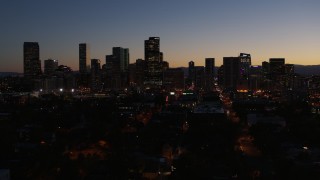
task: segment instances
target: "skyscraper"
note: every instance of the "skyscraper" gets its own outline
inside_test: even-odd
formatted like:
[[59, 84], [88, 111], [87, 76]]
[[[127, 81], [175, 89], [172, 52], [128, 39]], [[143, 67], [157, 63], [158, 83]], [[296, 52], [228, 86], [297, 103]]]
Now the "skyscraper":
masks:
[[144, 78], [145, 74], [144, 72], [146, 68], [146, 61], [142, 59], [137, 59], [136, 62], [136, 82], [138, 86], [142, 86], [144, 82]]
[[285, 59], [283, 58], [270, 58], [269, 61], [269, 65], [270, 73], [283, 74], [285, 70], [284, 67], [285, 63]]
[[232, 89], [236, 89], [239, 80], [240, 72], [240, 58], [238, 57], [223, 57], [223, 84], [224, 88]]
[[186, 87], [189, 89], [194, 89], [196, 75], [195, 70], [195, 65], [194, 61], [189, 61], [188, 66], [188, 75], [186, 81]]
[[87, 44], [85, 43], [80, 43], [79, 46], [79, 70], [80, 74], [85, 74], [89, 71], [87, 71], [87, 67], [89, 64], [89, 48]]
[[145, 79], [144, 84], [147, 86], [160, 86], [162, 85], [163, 77], [163, 66], [161, 60], [162, 55], [160, 53], [160, 38], [158, 37], [149, 37], [149, 40], [145, 40], [145, 54], [146, 68]]
[[129, 49], [127, 48], [117, 47], [113, 47], [112, 51], [112, 55], [106, 55], [106, 62], [104, 70], [106, 75], [104, 78], [105, 80], [105, 85], [107, 88], [116, 89], [123, 88], [127, 87], [128, 83], [128, 77], [129, 57]]
[[39, 75], [41, 74], [41, 62], [39, 56], [39, 46], [38, 42], [24, 42], [24, 55], [23, 53], [24, 59], [24, 76], [27, 77], [34, 78]]
[[246, 53], [240, 53], [239, 57], [240, 59], [240, 71], [238, 83], [237, 88], [240, 89], [244, 90], [244, 89], [248, 90], [249, 86], [249, 78], [251, 63], [251, 55]]
[[285, 59], [283, 58], [270, 58], [269, 61], [269, 66], [270, 76], [271, 80], [275, 81], [279, 80], [280, 76], [283, 75], [284, 75], [285, 71]]
[[118, 63], [119, 63], [120, 67], [120, 72], [126, 72], [128, 70], [129, 60], [129, 49], [127, 48], [117, 47], [113, 47], [113, 55]]
[[215, 64], [215, 59], [213, 58], [206, 58], [205, 61], [205, 86], [207, 91], [212, 91], [213, 89], [214, 82]]
[[241, 76], [248, 76], [251, 64], [251, 55], [246, 53], [240, 53], [240, 57], [239, 55], [240, 61], [240, 72]]
[[53, 75], [55, 71], [58, 67], [58, 60], [47, 59], [49, 60], [44, 60], [44, 74], [49, 76]]
[[165, 70], [164, 71], [164, 77], [163, 82], [164, 88], [168, 91], [173, 91], [178, 89], [183, 90], [184, 88], [184, 70], [183, 72], [182, 68], [169, 68]]
[[95, 91], [100, 90], [100, 86], [101, 80], [100, 75], [101, 71], [101, 67], [100, 63], [101, 64], [99, 59], [91, 59], [91, 87], [93, 91]]
[[195, 66], [194, 61], [190, 61], [188, 64], [188, 76], [191, 81], [194, 82], [195, 76]]
[[121, 65], [121, 61], [120, 63], [120, 67], [123, 72], [128, 71], [130, 59], [129, 49], [128, 48], [124, 48], [123, 50], [124, 54], [123, 62], [122, 64], [124, 65]]

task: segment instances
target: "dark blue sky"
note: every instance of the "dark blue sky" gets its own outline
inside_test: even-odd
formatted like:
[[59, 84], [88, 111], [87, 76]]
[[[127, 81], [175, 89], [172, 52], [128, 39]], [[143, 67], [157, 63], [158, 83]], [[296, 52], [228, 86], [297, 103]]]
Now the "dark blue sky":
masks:
[[99, 58], [104, 64], [104, 56], [111, 53], [112, 47], [119, 46], [130, 49], [130, 63], [134, 62], [138, 58], [143, 58], [144, 49], [143, 48], [144, 40], [151, 36], [159, 36], [161, 40], [161, 49], [164, 53], [164, 59], [169, 61], [171, 67], [187, 66], [188, 61], [194, 60], [197, 65], [203, 65], [205, 57], [216, 57], [216, 65], [221, 65], [223, 56], [236, 56], [241, 52], [251, 53], [253, 58], [253, 64], [260, 64], [271, 57], [285, 57], [287, 63], [302, 64], [320, 64], [320, 0], [270, 0], [266, 1], [248, 0], [164, 0], [160, 1], [150, 0], [85, 0], [57, 0], [53, 1], [35, 0], [5, 0], [1, 3], [0, 12], [1, 27], [0, 32], [1, 37], [0, 46], [0, 71], [15, 71], [22, 72], [23, 60], [23, 41], [39, 42], [41, 61], [49, 58], [58, 59], [60, 64], [71, 66], [74, 70], [78, 70], [78, 44], [83, 42], [90, 43], [91, 58]]

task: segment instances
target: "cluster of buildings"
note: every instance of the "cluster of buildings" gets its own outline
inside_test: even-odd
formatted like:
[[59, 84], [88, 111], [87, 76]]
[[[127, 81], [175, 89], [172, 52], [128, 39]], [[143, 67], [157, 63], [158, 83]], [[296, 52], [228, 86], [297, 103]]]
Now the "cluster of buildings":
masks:
[[303, 85], [300, 83], [299, 85], [299, 77], [294, 71], [294, 64], [285, 64], [285, 58], [270, 58], [268, 63], [267, 61], [262, 62], [262, 65], [256, 66], [251, 65], [251, 54], [240, 53], [239, 57], [223, 57], [223, 65], [219, 68], [218, 73], [218, 81], [221, 86], [225, 89], [230, 89], [240, 91], [270, 90], [275, 91], [289, 89], [299, 88]]
[[[145, 55], [144, 59], [137, 59], [135, 63], [130, 64], [129, 48], [113, 47], [111, 55], [105, 55], [105, 64], [99, 59], [90, 59], [89, 45], [85, 43], [79, 44], [79, 73], [73, 73], [70, 67], [58, 64], [58, 60], [49, 59], [44, 61], [44, 70], [42, 74], [39, 52], [39, 44], [36, 42], [24, 42], [24, 77], [29, 80], [33, 90], [42, 90], [48, 92], [62, 89], [67, 90], [73, 89], [88, 90], [92, 92], [100, 92], [106, 90], [122, 90], [131, 87], [142, 89], [164, 89], [172, 91], [185, 90], [185, 74], [183, 68], [169, 68], [169, 63], [163, 59], [163, 52], [160, 51], [160, 37], [150, 37], [144, 44]], [[214, 58], [206, 58], [206, 67], [202, 67], [194, 66], [191, 70], [191, 74], [187, 80], [188, 87], [195, 87], [202, 90], [203, 88], [212, 89], [215, 71], [214, 62]]]
[[205, 66], [196, 66], [194, 62], [190, 60], [188, 68], [170, 68], [168, 62], [164, 60], [164, 54], [160, 50], [160, 37], [149, 37], [144, 43], [144, 59], [138, 59], [133, 63], [130, 64], [129, 48], [113, 47], [111, 55], [106, 55], [104, 61], [99, 59], [90, 59], [90, 53], [88, 44], [84, 43], [79, 44], [79, 73], [74, 73], [70, 67], [58, 64], [58, 60], [48, 59], [44, 61], [44, 70], [42, 74], [39, 52], [39, 44], [36, 42], [24, 42], [24, 77], [29, 80], [26, 86], [30, 86], [32, 90], [42, 90], [48, 92], [66, 90], [79, 90], [82, 92], [101, 92], [111, 90], [122, 90], [130, 88], [134, 88], [139, 91], [143, 90], [152, 89], [165, 90], [169, 92], [176, 91], [192, 90], [199, 91], [212, 91], [216, 83], [225, 90], [236, 92], [263, 91], [287, 91], [313, 89], [317, 89], [317, 77], [313, 77], [308, 79], [294, 72], [294, 64], [286, 64], [284, 58], [270, 58], [268, 62], [264, 61], [261, 65], [251, 65], [251, 54], [241, 53], [236, 57], [223, 57], [223, 64], [218, 68], [215, 67], [215, 58], [205, 58]]

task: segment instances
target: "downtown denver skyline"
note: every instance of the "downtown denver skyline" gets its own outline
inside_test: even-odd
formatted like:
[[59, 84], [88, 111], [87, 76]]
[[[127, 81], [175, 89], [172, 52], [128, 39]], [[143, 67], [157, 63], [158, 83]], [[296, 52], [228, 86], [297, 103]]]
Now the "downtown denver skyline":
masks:
[[166, 0], [162, 1], [142, 0], [135, 2], [127, 0], [121, 1], [62, 1], [46, 2], [38, 0], [33, 0], [26, 2], [9, 1], [3, 2], [0, 8], [1, 22], [0, 34], [1, 38], [0, 47], [0, 72], [9, 71], [22, 72], [23, 62], [23, 42], [39, 42], [40, 48], [40, 61], [51, 58], [59, 60], [59, 64], [69, 65], [74, 70], [78, 70], [79, 54], [78, 43], [88, 43], [90, 47], [90, 58], [97, 58], [104, 62], [106, 55], [111, 53], [113, 47], [124, 47], [130, 49], [130, 63], [134, 63], [137, 58], [144, 58], [144, 40], [148, 37], [156, 36], [161, 38], [161, 50], [164, 54], [164, 60], [168, 61], [171, 67], [186, 66], [191, 59], [198, 65], [204, 65], [204, 59], [208, 57], [216, 58], [216, 66], [221, 66], [223, 57], [238, 56], [240, 52], [250, 53], [252, 57], [252, 64], [257, 65], [274, 57], [286, 58], [286, 63], [309, 65], [320, 64], [320, 25], [319, 21], [320, 13], [320, 2], [316, 0], [291, 0], [259, 2], [251, 0], [239, 1], [232, 0], [228, 1], [204, 0], [198, 1], [180, 0], [172, 1]]

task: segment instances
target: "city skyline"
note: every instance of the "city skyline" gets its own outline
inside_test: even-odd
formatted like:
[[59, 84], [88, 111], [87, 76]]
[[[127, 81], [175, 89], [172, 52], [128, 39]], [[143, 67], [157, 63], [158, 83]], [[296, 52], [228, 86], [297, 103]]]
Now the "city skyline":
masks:
[[123, 1], [99, 2], [93, 3], [82, 1], [65, 2], [61, 1], [53, 2], [44, 2], [35, 0], [27, 2], [5, 2], [0, 9], [3, 26], [0, 31], [1, 36], [0, 71], [6, 71], [23, 72], [23, 57], [22, 46], [24, 42], [38, 42], [40, 47], [40, 60], [43, 61], [50, 58], [59, 60], [59, 64], [70, 66], [74, 70], [78, 70], [78, 43], [86, 43], [90, 45], [90, 59], [104, 59], [104, 55], [111, 54], [112, 47], [126, 47], [130, 49], [130, 63], [134, 63], [136, 59], [144, 58], [144, 40], [148, 37], [161, 37], [161, 50], [164, 55], [164, 60], [169, 62], [170, 67], [186, 67], [191, 59], [197, 65], [204, 66], [205, 58], [212, 57], [216, 60], [216, 66], [221, 66], [223, 57], [237, 56], [242, 52], [252, 54], [252, 65], [259, 65], [270, 58], [285, 58], [287, 63], [308, 65], [319, 64], [320, 37], [318, 33], [320, 28], [317, 18], [320, 14], [320, 2], [312, 0], [304, 1], [278, 1], [258, 2], [253, 1], [229, 2], [207, 1], [196, 2], [188, 1], [177, 1], [173, 2], [165, 1], [141, 1], [137, 2]]

